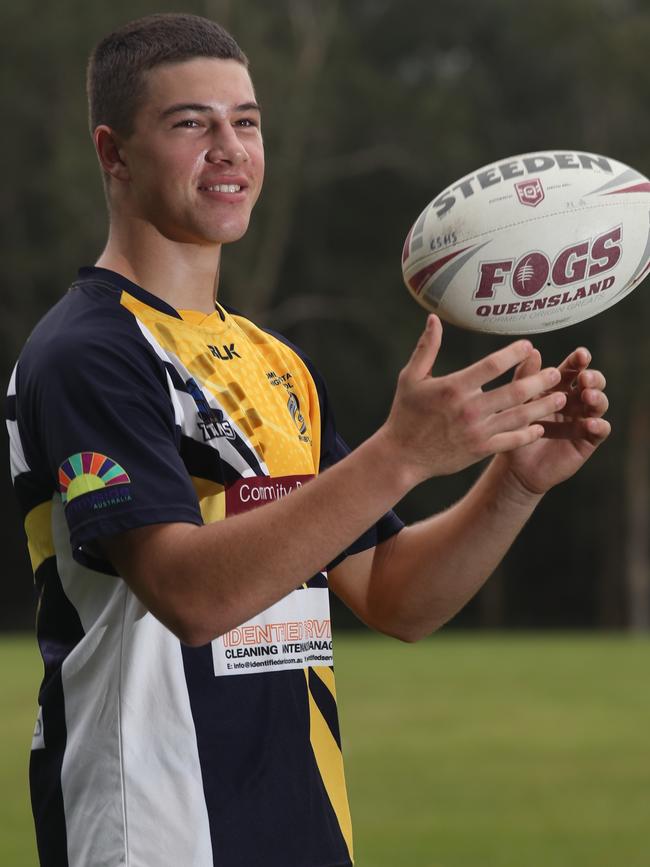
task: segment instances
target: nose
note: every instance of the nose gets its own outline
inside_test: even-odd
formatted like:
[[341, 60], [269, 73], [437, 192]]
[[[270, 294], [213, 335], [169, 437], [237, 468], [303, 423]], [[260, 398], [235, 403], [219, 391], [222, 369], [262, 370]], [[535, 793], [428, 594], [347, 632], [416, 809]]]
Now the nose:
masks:
[[228, 124], [223, 126], [214, 134], [212, 143], [205, 156], [206, 162], [216, 164], [224, 162], [234, 166], [238, 166], [249, 160], [249, 156], [244, 146], [238, 137], [233, 127]]

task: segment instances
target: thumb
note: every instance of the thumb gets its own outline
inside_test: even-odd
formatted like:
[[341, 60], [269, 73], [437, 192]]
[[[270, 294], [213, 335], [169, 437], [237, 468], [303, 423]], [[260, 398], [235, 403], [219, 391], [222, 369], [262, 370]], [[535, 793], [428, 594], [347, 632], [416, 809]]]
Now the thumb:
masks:
[[426, 328], [420, 337], [409, 361], [404, 369], [406, 376], [415, 380], [421, 380], [430, 375], [441, 345], [442, 337], [442, 325], [440, 319], [432, 313], [427, 319]]

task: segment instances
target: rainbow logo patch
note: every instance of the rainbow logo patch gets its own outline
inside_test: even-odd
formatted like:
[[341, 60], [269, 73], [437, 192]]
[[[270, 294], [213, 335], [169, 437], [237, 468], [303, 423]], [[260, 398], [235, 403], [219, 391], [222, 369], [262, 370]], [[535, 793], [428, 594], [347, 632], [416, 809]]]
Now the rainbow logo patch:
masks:
[[131, 480], [128, 475], [120, 465], [110, 458], [102, 454], [93, 452], [82, 452], [72, 456], [61, 464], [58, 475], [59, 485], [63, 503], [67, 504], [77, 497], [90, 492], [100, 490], [111, 486], [129, 484]]

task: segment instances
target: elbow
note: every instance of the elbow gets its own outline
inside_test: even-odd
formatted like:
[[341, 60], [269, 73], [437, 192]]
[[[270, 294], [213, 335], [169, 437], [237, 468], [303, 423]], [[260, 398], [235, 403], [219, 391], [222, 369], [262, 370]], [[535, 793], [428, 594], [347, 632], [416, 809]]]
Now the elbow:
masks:
[[416, 643], [430, 636], [436, 629], [420, 629], [412, 627], [403, 627], [398, 629], [393, 629], [385, 633], [398, 640], [403, 643], [410, 644]]
[[[191, 647], [200, 647], [208, 644], [220, 636], [225, 634], [237, 625], [237, 617], [222, 599], [212, 605], [206, 604], [204, 599], [193, 594], [189, 595], [175, 587], [171, 589], [167, 587], [165, 592], [153, 594], [147, 599], [149, 612], [157, 619], [184, 645]], [[241, 618], [238, 622], [244, 622]]]
[[393, 596], [388, 599], [382, 596], [377, 595], [368, 599], [368, 604], [364, 613], [363, 621], [372, 629], [382, 634], [406, 644], [412, 644], [428, 637], [445, 623], [446, 618], [442, 617], [439, 610], [422, 610], [422, 606], [418, 609], [410, 603], [406, 604]]
[[171, 594], [156, 598], [149, 598], [147, 607], [151, 614], [183, 644], [189, 647], [199, 647], [208, 644], [218, 636], [228, 631], [219, 620], [212, 615], [209, 607], [203, 607], [197, 604], [181, 595]]
[[202, 605], [190, 599], [175, 597], [172, 603], [168, 598], [164, 607], [164, 611], [160, 609], [151, 611], [175, 636], [183, 645], [190, 647], [200, 647], [209, 644], [216, 639], [225, 634], [247, 619], [244, 615], [239, 616], [239, 612], [234, 612], [224, 604], [215, 605], [216, 612], [211, 606]]
[[406, 644], [414, 644], [420, 641], [429, 635], [431, 633], [425, 632], [408, 631], [404, 630], [395, 634], [394, 637], [399, 641]]
[[428, 620], [424, 621], [409, 619], [398, 620], [392, 619], [379, 624], [375, 624], [375, 628], [382, 633], [403, 643], [409, 644], [413, 644], [429, 637], [445, 624], [445, 620]]
[[180, 629], [172, 630], [182, 644], [189, 647], [200, 647], [211, 643], [216, 636], [204, 628], [191, 626]]
[[183, 616], [176, 613], [172, 616], [162, 617], [158, 615], [157, 618], [183, 645], [190, 647], [199, 647], [210, 643], [220, 633], [213, 628], [211, 628], [199, 618], [188, 616]]

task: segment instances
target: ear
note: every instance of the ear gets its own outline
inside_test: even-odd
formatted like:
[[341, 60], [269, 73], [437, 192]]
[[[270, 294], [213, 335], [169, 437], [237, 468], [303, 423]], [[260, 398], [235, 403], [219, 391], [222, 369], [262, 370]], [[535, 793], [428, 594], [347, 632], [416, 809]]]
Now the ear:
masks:
[[119, 180], [128, 180], [130, 176], [124, 157], [122, 145], [120, 138], [114, 130], [105, 125], [100, 125], [94, 130], [93, 139], [101, 167], [106, 174]]

